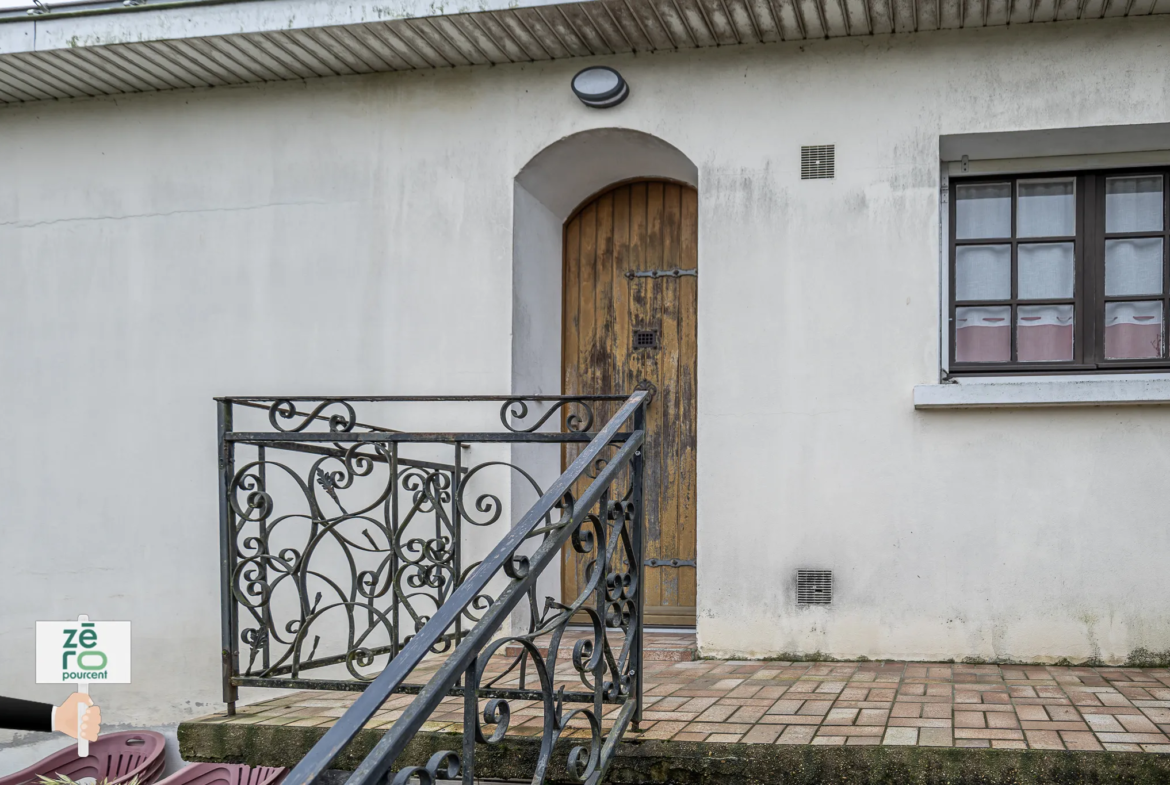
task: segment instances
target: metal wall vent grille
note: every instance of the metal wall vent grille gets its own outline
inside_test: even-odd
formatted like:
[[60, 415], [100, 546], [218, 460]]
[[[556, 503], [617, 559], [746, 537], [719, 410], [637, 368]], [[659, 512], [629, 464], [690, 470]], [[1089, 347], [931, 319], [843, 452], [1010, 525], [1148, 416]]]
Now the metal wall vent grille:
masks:
[[831, 570], [806, 570], [802, 569], [797, 571], [797, 605], [831, 604], [833, 590]]
[[634, 348], [657, 348], [658, 344], [658, 332], [651, 330], [637, 330], [634, 334]]
[[801, 146], [801, 180], [818, 179], [832, 179], [835, 175], [835, 145], [818, 145], [814, 146]]

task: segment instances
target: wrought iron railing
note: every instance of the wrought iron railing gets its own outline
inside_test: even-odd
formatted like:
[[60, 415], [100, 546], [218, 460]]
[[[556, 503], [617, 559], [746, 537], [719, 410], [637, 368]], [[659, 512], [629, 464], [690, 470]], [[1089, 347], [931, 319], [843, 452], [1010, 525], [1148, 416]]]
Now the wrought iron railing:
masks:
[[[555, 743], [575, 721], [590, 737], [569, 752], [569, 776], [587, 782], [600, 781], [627, 726], [640, 720], [642, 669], [642, 450], [650, 389], [640, 389], [629, 396], [440, 397], [422, 398], [219, 398], [221, 551], [223, 588], [224, 698], [232, 712], [240, 686], [362, 690], [362, 694], [288, 777], [290, 785], [313, 783], [393, 692], [419, 693], [349, 780], [356, 785], [380, 783], [404, 748], [445, 696], [464, 697], [463, 750], [435, 755], [426, 767], [399, 770], [395, 783], [452, 778], [473, 782], [475, 743], [498, 743], [509, 729], [511, 699], [539, 700], [543, 708], [543, 734], [533, 782], [544, 782]], [[400, 431], [361, 423], [355, 407], [435, 406], [453, 401], [473, 408], [499, 404], [503, 430]], [[589, 559], [584, 587], [573, 600], [537, 599], [536, 580], [566, 546]], [[551, 445], [560, 470], [559, 444], [578, 454], [545, 491], [537, 480], [538, 469], [504, 452], [524, 443]], [[529, 485], [538, 500], [511, 526], [504, 495], [486, 480], [496, 470]], [[571, 651], [572, 674], [581, 687], [570, 689], [556, 669], [562, 640], [571, 624], [585, 622], [585, 631]], [[443, 659], [425, 685], [408, 681], [423, 660]], [[591, 430], [600, 412], [617, 410], [597, 432]], [[503, 670], [486, 665], [518, 648]], [[528, 609], [526, 621], [510, 618], [517, 605]], [[603, 723], [603, 705], [620, 704], [617, 711]], [[473, 541], [493, 540], [479, 557]], [[540, 430], [556, 424], [558, 414], [563, 431]], [[262, 427], [247, 429], [242, 414]]]

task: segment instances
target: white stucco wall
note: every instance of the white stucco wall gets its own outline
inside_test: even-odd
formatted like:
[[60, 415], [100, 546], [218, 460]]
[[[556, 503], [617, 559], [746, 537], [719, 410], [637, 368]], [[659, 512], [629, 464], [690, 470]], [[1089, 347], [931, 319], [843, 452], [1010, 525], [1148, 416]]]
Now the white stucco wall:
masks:
[[[542, 149], [574, 132], [613, 125], [655, 134], [696, 162], [699, 188], [699, 637], [705, 654], [762, 656], [790, 652], [913, 658], [1123, 658], [1134, 648], [1170, 649], [1165, 494], [1170, 411], [1164, 407], [916, 412], [911, 389], [938, 380], [940, 134], [1170, 121], [1165, 22], [1139, 19], [610, 58], [632, 84], [632, 99], [612, 111], [587, 111], [571, 95], [567, 81], [583, 62], [451, 70], [16, 107], [0, 110], [0, 402], [3, 608], [0, 612], [0, 694], [56, 700], [64, 691], [34, 686], [32, 621], [81, 613], [135, 621], [135, 684], [99, 693], [111, 722], [167, 723], [218, 707], [220, 670], [213, 394], [503, 392], [542, 373], [513, 367], [514, 210], [517, 173]], [[797, 610], [792, 583], [797, 567], [833, 568], [837, 595], [831, 609]], [[837, 144], [836, 180], [799, 181], [799, 146]], [[533, 308], [533, 329], [559, 330], [559, 311]], [[555, 363], [556, 341], [522, 342]]]

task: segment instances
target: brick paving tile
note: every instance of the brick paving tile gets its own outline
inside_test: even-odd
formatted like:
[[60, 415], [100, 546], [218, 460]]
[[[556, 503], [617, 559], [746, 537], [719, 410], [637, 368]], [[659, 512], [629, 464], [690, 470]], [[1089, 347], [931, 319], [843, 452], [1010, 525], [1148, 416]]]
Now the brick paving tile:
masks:
[[917, 703], [894, 702], [891, 712], [891, 717], [912, 717], [916, 718], [921, 716], [924, 704]]
[[715, 704], [718, 698], [701, 697], [690, 699], [678, 707], [678, 711], [683, 711], [700, 712]]
[[816, 729], [808, 726], [788, 726], [776, 741], [779, 744], [807, 744], [813, 739]]
[[[721, 722], [726, 720], [739, 709], [734, 706], [714, 705], [702, 712], [697, 719], [706, 722]], [[1119, 725], [1117, 730], [1122, 730]]]
[[1022, 740], [1024, 736], [1022, 732], [1017, 730], [999, 729], [955, 728], [954, 733], [955, 738], [980, 739], [1018, 739]]
[[679, 741], [693, 741], [700, 742], [705, 740], [709, 734], [704, 733], [685, 732], [674, 735], [673, 739]]
[[[648, 633], [643, 722], [630, 738], [758, 744], [933, 746], [1170, 754], [1170, 669], [972, 665], [937, 663], [809, 663], [695, 660], [678, 661], [678, 654], [695, 650], [694, 636], [665, 633]], [[324, 728], [336, 723], [358, 694], [308, 690], [239, 707], [237, 716], [213, 715], [196, 722]], [[510, 736], [539, 736], [543, 725], [541, 702], [511, 701]], [[429, 718], [423, 729], [459, 731], [463, 700], [449, 697]], [[380, 730], [391, 726], [415, 698], [398, 694], [389, 698], [366, 726]], [[576, 691], [581, 686], [568, 656], [559, 662], [553, 682]], [[502, 675], [511, 661], [501, 653], [486, 665], [485, 675]], [[441, 656], [426, 661], [411, 680], [424, 681], [440, 667]], [[584, 739], [588, 734], [586, 719], [578, 716], [567, 733]], [[607, 705], [602, 727], [609, 728], [619, 707]], [[509, 674], [500, 686], [519, 686], [518, 675]]]
[[888, 721], [887, 725], [891, 727], [913, 727], [922, 728], [926, 727], [941, 728], [952, 728], [952, 722], [950, 719], [920, 718], [892, 718]]
[[1170, 739], [1161, 734], [1123, 733], [1097, 733], [1098, 738], [1103, 742], [1128, 742], [1144, 744], [1166, 744], [1170, 743]]
[[825, 735], [840, 735], [848, 737], [859, 736], [870, 736], [881, 737], [885, 731], [885, 728], [881, 726], [822, 726], [819, 732]]
[[1160, 729], [1146, 718], [1141, 716], [1125, 715], [1115, 715], [1115, 719], [1129, 732], [1140, 733], [1160, 733]]
[[752, 725], [742, 724], [720, 723], [715, 722], [707, 723], [695, 722], [688, 725], [686, 729], [687, 732], [725, 733], [735, 733], [742, 734], [747, 732], [751, 729]]
[[796, 714], [805, 701], [801, 700], [796, 700], [789, 698], [779, 700], [770, 708], [764, 713], [769, 714], [778, 714], [789, 715]]
[[984, 713], [961, 711], [954, 711], [954, 727], [959, 728], [986, 728], [985, 716]]
[[1087, 731], [1091, 729], [1086, 723], [1078, 722], [1037, 722], [1024, 720], [1020, 723], [1024, 729], [1029, 730], [1071, 731]]
[[1070, 706], [1045, 706], [1046, 710], [1053, 721], [1082, 721], [1080, 713], [1074, 708]]
[[858, 714], [858, 709], [846, 709], [836, 708], [830, 710], [823, 721], [823, 725], [852, 725]]
[[822, 716], [826, 715], [832, 706], [832, 701], [816, 701], [810, 700], [805, 702], [797, 714], [804, 715], [817, 715]]
[[712, 734], [705, 740], [712, 743], [734, 743], [740, 741], [742, 737], [742, 734]]
[[1049, 717], [1044, 707], [1042, 706], [1022, 705], [1024, 706], [1016, 706], [1016, 713], [1022, 721], [1034, 721], [1047, 722]]
[[653, 721], [662, 720], [670, 720], [691, 721], [697, 718], [698, 714], [691, 712], [665, 711], [656, 711], [651, 710], [643, 712], [644, 719]]
[[890, 727], [886, 729], [882, 743], [886, 745], [911, 746], [917, 745], [919, 732], [918, 728]]
[[728, 718], [728, 721], [734, 723], [755, 723], [765, 714], [765, 707], [749, 706], [744, 706], [739, 708], [732, 716]]
[[987, 724], [989, 728], [1003, 728], [1017, 729], [1021, 726], [1015, 714], [1011, 712], [994, 712], [985, 715]]
[[819, 726], [821, 723], [821, 716], [795, 715], [766, 715], [759, 720], [760, 724], [801, 725]]
[[667, 740], [671, 738], [682, 731], [688, 723], [684, 722], [658, 722], [644, 733], [639, 735], [639, 738]]
[[1092, 732], [1064, 731], [1059, 733], [1068, 750], [1097, 751], [1103, 749], [1101, 744]]
[[923, 728], [919, 730], [918, 741], [919, 746], [953, 746], [953, 737], [950, 729], [936, 728]]
[[740, 739], [745, 743], [764, 744], [770, 744], [776, 741], [783, 729], [781, 726], [777, 726], [757, 725]]
[[1101, 715], [1084, 713], [1083, 718], [1093, 731], [1098, 732], [1125, 732], [1126, 730], [1110, 715]]
[[751, 698], [763, 688], [758, 685], [742, 685], [732, 690], [728, 693], [728, 697], [737, 698]]

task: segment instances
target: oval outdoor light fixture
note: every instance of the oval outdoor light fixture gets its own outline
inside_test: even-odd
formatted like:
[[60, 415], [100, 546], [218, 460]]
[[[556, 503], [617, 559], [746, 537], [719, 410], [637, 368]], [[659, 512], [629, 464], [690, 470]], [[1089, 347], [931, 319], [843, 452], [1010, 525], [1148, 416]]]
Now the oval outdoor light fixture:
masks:
[[606, 108], [618, 105], [629, 96], [629, 86], [616, 70], [603, 66], [592, 66], [582, 70], [575, 75], [571, 84], [573, 92], [585, 105], [595, 108]]

